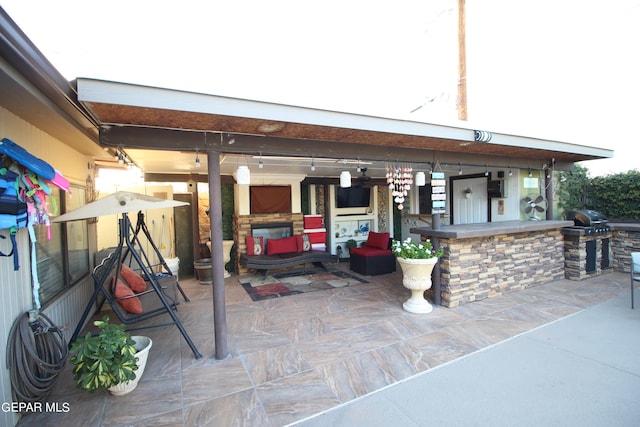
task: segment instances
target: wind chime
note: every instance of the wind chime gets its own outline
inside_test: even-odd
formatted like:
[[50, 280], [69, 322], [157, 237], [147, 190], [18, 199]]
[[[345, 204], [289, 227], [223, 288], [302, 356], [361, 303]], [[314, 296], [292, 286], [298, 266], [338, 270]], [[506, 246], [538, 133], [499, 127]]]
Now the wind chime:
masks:
[[399, 165], [386, 165], [386, 175], [387, 183], [392, 192], [392, 196], [394, 201], [397, 205], [398, 210], [403, 210], [404, 206], [403, 204], [413, 183], [412, 167], [408, 165]]

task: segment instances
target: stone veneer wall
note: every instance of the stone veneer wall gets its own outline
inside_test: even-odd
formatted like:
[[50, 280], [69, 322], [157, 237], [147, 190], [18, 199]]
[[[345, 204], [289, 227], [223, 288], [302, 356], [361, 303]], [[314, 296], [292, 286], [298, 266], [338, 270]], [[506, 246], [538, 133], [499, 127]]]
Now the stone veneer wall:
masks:
[[271, 214], [236, 215], [234, 218], [234, 230], [236, 253], [236, 271], [240, 274], [246, 274], [249, 270], [239, 265], [240, 254], [246, 253], [246, 246], [245, 237], [251, 234], [251, 224], [285, 223], [291, 222], [293, 225], [293, 231], [294, 235], [303, 233], [303, 213], [273, 213]]
[[440, 243], [444, 250], [444, 254], [440, 261], [441, 265], [441, 288], [442, 306], [454, 307], [474, 301], [500, 295], [506, 292], [543, 284], [564, 278], [564, 240], [560, 229], [465, 239], [451, 239], [441, 238]]
[[[610, 268], [613, 264], [612, 253], [612, 247], [615, 243], [612, 238], [612, 233], [604, 233], [606, 234], [588, 236], [584, 235], [565, 235], [565, 249], [564, 253], [565, 261], [565, 278], [572, 280], [583, 280], [592, 277], [597, 276], [610, 271], [610, 269], [601, 269], [602, 253], [602, 240], [608, 238], [610, 243]], [[596, 257], [596, 271], [588, 274], [586, 270], [587, 258], [586, 246], [588, 241], [596, 241], [596, 247], [595, 251]]]
[[612, 224], [613, 232], [611, 246], [612, 244], [612, 266], [615, 271], [629, 273], [630, 271], [631, 260], [630, 253], [633, 252], [640, 252], [640, 224], [635, 224], [632, 226], [621, 226], [617, 224]]

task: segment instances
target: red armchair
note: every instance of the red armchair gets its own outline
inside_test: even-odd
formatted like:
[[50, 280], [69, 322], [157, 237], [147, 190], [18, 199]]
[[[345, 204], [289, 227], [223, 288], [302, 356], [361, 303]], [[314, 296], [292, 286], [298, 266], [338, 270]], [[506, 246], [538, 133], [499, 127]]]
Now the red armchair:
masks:
[[392, 273], [396, 271], [396, 258], [391, 249], [391, 244], [390, 233], [370, 232], [365, 246], [351, 249], [350, 254], [350, 269], [362, 275], [375, 275]]

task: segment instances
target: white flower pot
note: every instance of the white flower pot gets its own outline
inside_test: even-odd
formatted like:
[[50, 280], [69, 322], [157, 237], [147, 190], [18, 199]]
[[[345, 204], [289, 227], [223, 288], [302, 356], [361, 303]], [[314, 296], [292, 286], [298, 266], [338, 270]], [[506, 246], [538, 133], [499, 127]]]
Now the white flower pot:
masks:
[[152, 345], [152, 341], [149, 337], [143, 336], [132, 336], [132, 339], [136, 342], [134, 346], [137, 351], [136, 356], [138, 359], [137, 364], [138, 368], [135, 372], [136, 376], [134, 380], [118, 384], [109, 388], [110, 393], [115, 396], [121, 396], [129, 393], [136, 388], [145, 368], [149, 352]]
[[409, 312], [419, 314], [426, 314], [432, 312], [433, 308], [429, 302], [424, 297], [424, 292], [431, 287], [431, 273], [439, 258], [417, 259], [407, 259], [399, 257], [397, 258], [403, 273], [403, 285], [411, 291], [411, 297], [403, 304], [403, 308]]

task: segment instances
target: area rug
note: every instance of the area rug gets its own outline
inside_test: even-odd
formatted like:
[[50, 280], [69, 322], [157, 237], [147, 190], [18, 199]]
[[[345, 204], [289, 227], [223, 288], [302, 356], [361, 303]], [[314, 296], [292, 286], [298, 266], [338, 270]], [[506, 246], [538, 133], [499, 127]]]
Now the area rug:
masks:
[[343, 271], [303, 270], [293, 270], [264, 277], [261, 275], [251, 275], [240, 278], [241, 284], [253, 301], [257, 301], [297, 294], [352, 286], [369, 282], [364, 279]]

